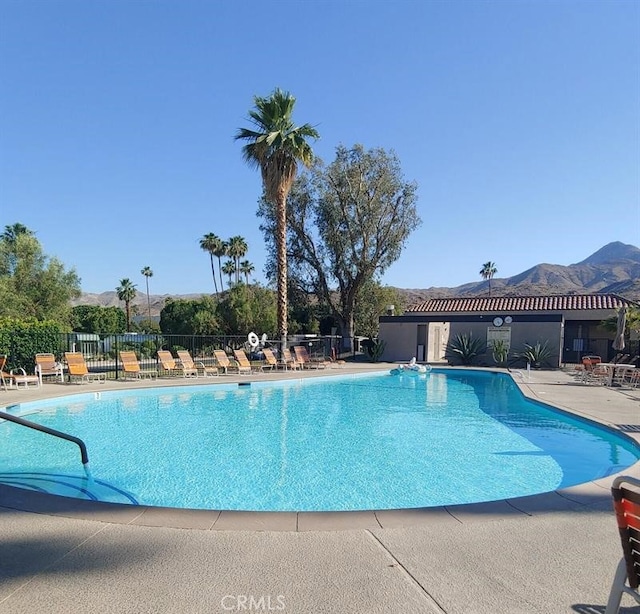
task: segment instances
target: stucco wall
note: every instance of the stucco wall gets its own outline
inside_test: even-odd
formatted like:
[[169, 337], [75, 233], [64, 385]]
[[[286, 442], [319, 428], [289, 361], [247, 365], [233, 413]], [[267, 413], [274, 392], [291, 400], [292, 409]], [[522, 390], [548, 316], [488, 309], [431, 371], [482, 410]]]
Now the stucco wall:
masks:
[[[552, 354], [549, 360], [549, 366], [556, 367], [560, 365], [560, 354], [563, 326], [561, 322], [520, 322], [514, 321], [508, 326], [502, 326], [503, 330], [511, 329], [511, 341], [509, 359], [512, 360], [516, 354], [522, 351], [525, 343], [533, 344], [547, 341]], [[391, 322], [381, 322], [379, 336], [386, 344], [382, 360], [392, 362], [407, 361], [417, 353], [418, 333], [418, 326], [424, 326], [425, 322], [404, 322], [399, 318]], [[470, 334], [486, 343], [487, 337], [487, 330], [493, 322], [479, 322], [457, 321], [455, 322], [429, 322], [427, 328], [427, 360], [436, 362], [439, 352], [435, 345], [434, 332], [439, 329], [441, 342], [440, 356], [444, 355], [447, 339], [452, 340], [457, 334]], [[486, 353], [478, 358], [477, 364], [488, 366], [496, 365], [489, 348]]]

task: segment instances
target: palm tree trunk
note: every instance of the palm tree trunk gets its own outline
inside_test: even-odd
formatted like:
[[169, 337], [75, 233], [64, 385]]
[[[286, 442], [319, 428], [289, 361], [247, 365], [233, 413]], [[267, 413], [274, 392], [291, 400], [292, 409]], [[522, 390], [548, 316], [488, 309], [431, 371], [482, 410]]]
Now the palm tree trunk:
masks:
[[223, 283], [222, 272], [222, 268], [220, 256], [217, 256], [218, 262], [219, 271], [220, 283], [220, 293], [224, 292]]
[[215, 268], [214, 264], [213, 255], [214, 254], [210, 253], [210, 257], [212, 273], [214, 284], [214, 288], [216, 296], [218, 294], [217, 283], [215, 273]]
[[278, 331], [281, 341], [283, 350], [287, 348], [288, 318], [287, 291], [287, 267], [286, 222], [286, 194], [283, 190], [279, 190], [276, 205], [276, 240], [277, 262], [277, 317]]
[[150, 304], [149, 285], [148, 280], [148, 276], [145, 276], [146, 282], [147, 299], [148, 305], [148, 317], [149, 321], [151, 321]]

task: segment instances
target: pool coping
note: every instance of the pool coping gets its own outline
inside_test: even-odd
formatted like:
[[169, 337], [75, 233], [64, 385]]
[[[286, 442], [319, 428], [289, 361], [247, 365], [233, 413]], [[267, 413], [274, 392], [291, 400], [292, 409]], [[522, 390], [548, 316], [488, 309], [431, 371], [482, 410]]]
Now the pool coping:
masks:
[[[517, 516], [529, 517], [544, 513], [611, 509], [610, 489], [615, 475], [546, 493], [487, 502], [425, 508], [328, 512], [263, 512], [187, 509], [88, 501], [28, 490], [0, 484], [0, 507], [33, 513], [110, 523], [139, 526], [222, 531], [281, 531], [286, 532], [394, 529], [437, 523], [454, 525], [480, 519], [498, 519]], [[640, 433], [626, 433], [617, 425], [603, 418], [542, 398], [520, 372], [510, 372], [500, 369], [480, 369], [508, 374], [526, 397], [614, 430], [636, 443], [640, 443]], [[640, 461], [623, 472], [640, 478]], [[91, 392], [103, 390], [98, 384], [90, 388], [84, 386], [80, 392]], [[239, 380], [215, 378], [218, 383], [235, 383]], [[303, 376], [321, 376], [329, 373], [315, 372]], [[175, 381], [154, 385], [177, 385]], [[358, 371], [344, 369], [341, 374]], [[378, 363], [376, 370], [384, 370]], [[52, 398], [48, 395], [36, 400]], [[197, 382], [192, 381], [184, 384], [191, 385]]]

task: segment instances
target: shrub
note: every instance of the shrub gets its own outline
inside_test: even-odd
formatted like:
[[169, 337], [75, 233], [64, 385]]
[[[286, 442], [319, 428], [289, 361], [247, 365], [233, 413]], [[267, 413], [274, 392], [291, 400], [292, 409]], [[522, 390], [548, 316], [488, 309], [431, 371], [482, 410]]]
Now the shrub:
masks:
[[486, 353], [486, 344], [480, 339], [473, 337], [472, 333], [466, 334], [458, 334], [449, 342], [444, 356], [449, 360], [453, 359], [453, 361], [466, 366], [473, 364], [476, 358], [480, 355]]
[[518, 357], [524, 360], [533, 368], [539, 368], [548, 364], [548, 361], [552, 354], [552, 349], [548, 347], [549, 341], [542, 343], [538, 341], [534, 344], [525, 343], [522, 351], [518, 355]]

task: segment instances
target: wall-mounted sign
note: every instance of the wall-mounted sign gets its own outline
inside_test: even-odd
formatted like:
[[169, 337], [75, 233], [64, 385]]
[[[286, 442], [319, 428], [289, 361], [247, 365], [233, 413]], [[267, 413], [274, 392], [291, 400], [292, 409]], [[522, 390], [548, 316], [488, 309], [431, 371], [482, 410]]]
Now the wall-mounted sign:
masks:
[[494, 341], [503, 341], [508, 349], [510, 348], [511, 338], [511, 328], [509, 327], [499, 326], [501, 327], [487, 327], [487, 348], [491, 350]]

